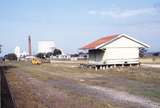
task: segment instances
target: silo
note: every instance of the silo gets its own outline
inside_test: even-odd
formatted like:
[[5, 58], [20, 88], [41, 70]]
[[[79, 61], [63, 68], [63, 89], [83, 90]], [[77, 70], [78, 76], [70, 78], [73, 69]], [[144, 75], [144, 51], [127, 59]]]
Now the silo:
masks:
[[55, 45], [54, 41], [39, 41], [38, 44], [38, 53], [46, 53], [51, 52], [55, 49]]
[[16, 46], [15, 51], [16, 56], [19, 58], [21, 54], [20, 49], [20, 47], [18, 46]]

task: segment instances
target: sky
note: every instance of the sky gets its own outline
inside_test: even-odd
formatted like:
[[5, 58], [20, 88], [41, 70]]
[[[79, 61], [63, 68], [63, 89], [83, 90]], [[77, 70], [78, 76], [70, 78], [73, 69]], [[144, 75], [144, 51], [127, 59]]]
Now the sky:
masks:
[[29, 35], [31, 36], [32, 40], [33, 53], [36, 54], [38, 46], [38, 41], [45, 40], [54, 40], [56, 47], [62, 49], [66, 53], [74, 53], [78, 51], [78, 49], [87, 43], [99, 38], [107, 35], [118, 34], [124, 33], [150, 45], [149, 51], [160, 51], [160, 0], [0, 0], [0, 42], [3, 46], [1, 55], [8, 53], [14, 52], [14, 48], [19, 45], [22, 51], [27, 51], [27, 40]]

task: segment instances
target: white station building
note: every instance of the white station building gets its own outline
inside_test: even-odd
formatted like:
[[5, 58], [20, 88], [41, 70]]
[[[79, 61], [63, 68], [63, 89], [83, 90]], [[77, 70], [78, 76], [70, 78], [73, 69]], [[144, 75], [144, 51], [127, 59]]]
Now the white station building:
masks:
[[38, 53], [46, 53], [51, 52], [55, 49], [55, 45], [54, 41], [39, 41], [38, 44]]
[[103, 37], [86, 45], [80, 49], [90, 50], [89, 51], [89, 63], [92, 64], [99, 64], [103, 65], [116, 64], [138, 64], [139, 62], [139, 48], [149, 48], [150, 46], [131, 37], [125, 34], [119, 34], [117, 35], [112, 35]]

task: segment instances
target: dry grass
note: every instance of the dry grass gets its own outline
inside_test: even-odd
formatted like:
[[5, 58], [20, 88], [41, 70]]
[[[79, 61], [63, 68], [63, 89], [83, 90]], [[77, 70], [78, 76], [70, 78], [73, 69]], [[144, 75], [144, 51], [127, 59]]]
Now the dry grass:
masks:
[[86, 78], [91, 77], [91, 78], [94, 77], [100, 77], [105, 76], [116, 77], [125, 78], [131, 80], [135, 80], [140, 82], [149, 83], [160, 84], [160, 69], [150, 68], [144, 68], [140, 67], [140, 68], [135, 67], [131, 68], [120, 68], [116, 69], [100, 70], [96, 71], [91, 69], [81, 69], [77, 67], [66, 67], [62, 65], [64, 64], [55, 65], [57, 66], [49, 64], [45, 64], [41, 66], [41, 69], [43, 69], [43, 68], [48, 71], [53, 71], [55, 73], [59, 73], [67, 76], [67, 74], [69, 78], [69, 76], [80, 77], [84, 77], [82, 78], [88, 77]]
[[39, 99], [31, 90], [25, 82], [22, 81], [24, 80], [20, 80], [17, 76], [16, 73], [12, 73], [7, 75], [7, 79], [9, 79], [9, 84], [11, 88], [11, 90], [15, 99], [16, 104], [17, 108], [47, 108]]
[[140, 68], [135, 67], [131, 68], [111, 69], [104, 71], [100, 70], [98, 71], [87, 69], [82, 69], [69, 67], [63, 64], [54, 65], [46, 64], [45, 64], [42, 66], [47, 67], [48, 72], [49, 71], [53, 71], [62, 74], [67, 77], [69, 78], [71, 75], [73, 78], [74, 79], [78, 79], [76, 80], [84, 79], [86, 83], [94, 85], [105, 86], [128, 92], [134, 94], [139, 95], [152, 99], [152, 100], [160, 102], [160, 69], [152, 68], [144, 68], [140, 67]]
[[[18, 70], [28, 74], [34, 78], [39, 79], [37, 80], [48, 82], [46, 81], [52, 80], [54, 81], [59, 80], [68, 79], [73, 81], [77, 83], [84, 83], [86, 84], [113, 88], [122, 91], [126, 91], [132, 94], [140, 95], [151, 99], [155, 101], [160, 102], [160, 69], [148, 68], [135, 68], [137, 67], [129, 68], [111, 69], [104, 71], [100, 70], [96, 71], [91, 69], [82, 69], [78, 68], [79, 64], [78, 63], [74, 64], [75, 63], [68, 64], [64, 63], [48, 64], [36, 65], [32, 65], [29, 63], [23, 62], [25, 63], [10, 63], [13, 65], [18, 67], [16, 68], [11, 70], [13, 71], [17, 71], [15, 70], [18, 69]], [[79, 108], [108, 108], [112, 108], [113, 106], [109, 104], [99, 101], [98, 101], [93, 98], [88, 96], [84, 96], [72, 93], [68, 91], [60, 89], [60, 90], [64, 92], [68, 95], [67, 100], [65, 100], [64, 106], [68, 108], [72, 107]], [[57, 102], [55, 97], [55, 99], [52, 98], [55, 103]], [[59, 103], [57, 103], [57, 108], [58, 108]], [[82, 79], [85, 81], [81, 82], [81, 80]]]
[[157, 64], [160, 64], [160, 57], [143, 57], [145, 58], [141, 58], [140, 61], [142, 63]]
[[111, 105], [106, 103], [107, 102], [102, 102], [95, 100], [95, 99], [88, 96], [83, 96], [76, 94], [67, 93], [67, 96], [60, 95], [60, 94], [55, 92], [58, 92], [53, 89], [53, 91], [56, 95], [53, 97], [48, 98], [46, 103], [45, 103], [39, 99], [41, 98], [37, 96], [36, 93], [33, 92], [31, 88], [31, 85], [29, 85], [21, 80], [15, 75], [14, 75], [15, 73], [8, 75], [8, 79], [13, 82], [9, 82], [12, 88], [12, 91], [15, 97], [16, 101], [17, 108], [51, 108], [116, 108]]
[[[52, 87], [46, 83], [46, 81], [51, 80], [63, 80], [63, 77], [57, 74], [59, 76], [56, 76], [56, 74], [49, 74], [49, 71], [45, 71], [47, 72], [45, 73], [44, 65], [39, 66], [35, 65], [32, 65], [28, 63], [24, 63], [18, 64], [20, 63], [14, 63], [14, 65], [18, 68], [10, 69], [8, 72], [10, 73], [7, 73], [7, 78], [9, 81], [11, 88], [12, 86], [12, 91], [14, 95], [16, 100], [17, 108], [116, 108], [116, 107], [105, 101], [105, 102], [97, 100], [94, 98], [89, 96], [77, 94], [78, 93], [71, 92], [67, 90], [58, 88], [56, 87]], [[39, 82], [41, 83], [37, 83], [37, 81]], [[54, 71], [50, 72], [52, 73]]]

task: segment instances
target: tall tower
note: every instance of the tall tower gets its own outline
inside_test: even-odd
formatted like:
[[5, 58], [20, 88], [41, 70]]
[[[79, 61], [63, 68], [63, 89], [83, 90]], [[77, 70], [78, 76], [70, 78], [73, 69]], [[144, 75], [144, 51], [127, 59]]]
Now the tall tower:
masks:
[[28, 48], [29, 56], [33, 55], [32, 54], [32, 49], [31, 40], [31, 36], [29, 34], [28, 39]]

